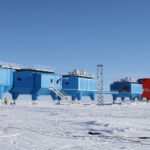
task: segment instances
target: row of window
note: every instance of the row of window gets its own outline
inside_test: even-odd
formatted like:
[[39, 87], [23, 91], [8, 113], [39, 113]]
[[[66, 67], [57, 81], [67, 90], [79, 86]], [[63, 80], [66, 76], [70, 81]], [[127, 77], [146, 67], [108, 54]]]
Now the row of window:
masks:
[[[17, 81], [22, 81], [22, 78], [17, 78]], [[60, 79], [55, 82], [58, 84], [59, 84], [60, 80]], [[52, 84], [54, 82], [52, 78], [50, 81]]]

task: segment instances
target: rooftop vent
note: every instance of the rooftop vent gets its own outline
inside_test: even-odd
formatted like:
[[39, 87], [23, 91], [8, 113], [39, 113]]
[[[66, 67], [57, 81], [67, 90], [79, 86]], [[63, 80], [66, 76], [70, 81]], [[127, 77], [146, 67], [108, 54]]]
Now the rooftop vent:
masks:
[[0, 67], [8, 68], [17, 69], [21, 69], [23, 66], [20, 64], [13, 63], [0, 61]]
[[92, 78], [90, 77], [94, 78], [94, 75], [90, 73], [85, 70], [74, 69], [72, 72], [69, 72], [69, 75], [72, 75], [85, 77], [89, 77]]

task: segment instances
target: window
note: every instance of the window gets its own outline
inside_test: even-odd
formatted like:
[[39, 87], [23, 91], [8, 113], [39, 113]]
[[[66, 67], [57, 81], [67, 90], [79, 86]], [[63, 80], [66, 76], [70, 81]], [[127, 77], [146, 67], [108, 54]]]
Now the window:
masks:
[[21, 81], [23, 79], [21, 78], [17, 78], [17, 81]]
[[51, 83], [53, 83], [53, 79], [51, 79]]
[[66, 85], [70, 84], [68, 83], [70, 82], [65, 82]]
[[56, 83], [59, 84], [59, 81], [61, 80], [57, 80]]

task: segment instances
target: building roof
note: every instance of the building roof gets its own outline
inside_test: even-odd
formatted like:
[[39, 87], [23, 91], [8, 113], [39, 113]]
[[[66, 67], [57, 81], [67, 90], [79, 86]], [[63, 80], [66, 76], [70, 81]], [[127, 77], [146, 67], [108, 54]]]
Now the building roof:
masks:
[[21, 71], [29, 71], [38, 72], [49, 73], [53, 73], [55, 72], [51, 70], [39, 69], [26, 68], [22, 68], [17, 70], [18, 72]]
[[72, 76], [77, 77], [90, 79], [94, 79], [94, 77], [83, 76], [79, 75], [73, 75], [69, 74], [67, 75], [63, 75], [63, 77], [68, 77]]

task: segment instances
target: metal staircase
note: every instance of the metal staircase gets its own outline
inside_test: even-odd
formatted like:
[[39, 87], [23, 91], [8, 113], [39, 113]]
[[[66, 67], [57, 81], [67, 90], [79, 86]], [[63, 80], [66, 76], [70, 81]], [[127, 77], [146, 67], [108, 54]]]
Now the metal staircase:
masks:
[[50, 91], [51, 90], [58, 96], [62, 99], [68, 100], [67, 99], [66, 95], [65, 97], [63, 93], [58, 90], [54, 87], [50, 87]]

